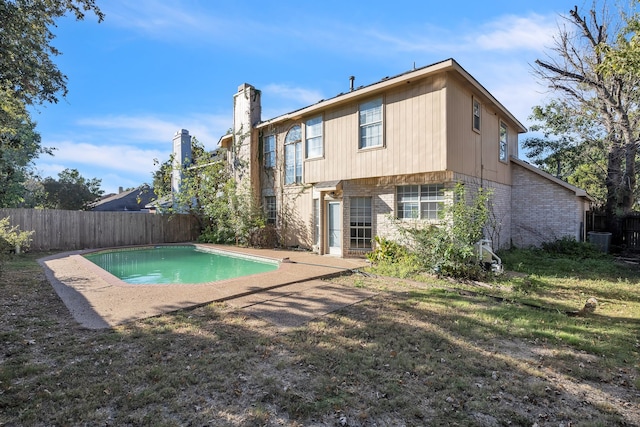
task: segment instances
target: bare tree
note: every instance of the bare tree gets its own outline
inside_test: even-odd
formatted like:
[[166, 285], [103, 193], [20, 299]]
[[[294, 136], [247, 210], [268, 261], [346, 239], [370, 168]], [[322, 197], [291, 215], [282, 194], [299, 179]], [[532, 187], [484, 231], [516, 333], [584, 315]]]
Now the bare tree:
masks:
[[608, 68], [605, 62], [605, 52], [616, 49], [617, 38], [622, 28], [615, 28], [625, 22], [625, 10], [617, 10], [618, 14], [612, 15], [604, 4], [598, 12], [595, 2], [587, 15], [581, 15], [577, 6], [565, 17], [566, 25], [560, 27], [550, 54], [544, 59], [536, 59], [534, 69], [536, 74], [549, 88], [558, 93], [561, 100], [575, 114], [590, 115], [595, 118], [604, 136], [607, 163], [606, 184], [607, 193], [605, 208], [609, 227], [617, 235], [619, 231], [619, 218], [632, 210], [635, 202], [634, 197], [636, 186], [636, 166], [640, 121], [638, 106], [640, 91], [640, 77], [635, 73]]

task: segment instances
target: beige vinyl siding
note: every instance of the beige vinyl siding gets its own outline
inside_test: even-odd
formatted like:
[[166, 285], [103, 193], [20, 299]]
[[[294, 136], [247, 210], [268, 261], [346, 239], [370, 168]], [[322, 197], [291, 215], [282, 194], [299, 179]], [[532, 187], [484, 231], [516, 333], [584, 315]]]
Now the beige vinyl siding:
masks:
[[444, 144], [446, 132], [444, 128], [446, 107], [444, 102], [445, 79], [441, 76], [431, 77], [396, 88], [378, 96], [383, 95], [383, 122], [384, 146], [359, 150], [358, 145], [358, 110], [359, 102], [325, 111], [325, 154], [324, 158], [306, 161], [304, 169], [305, 182], [310, 183], [339, 179], [354, 179], [370, 177], [399, 175], [444, 170], [446, 162], [446, 152]]
[[487, 114], [484, 103], [479, 98], [481, 109], [481, 133], [473, 131], [472, 93], [461, 86], [455, 80], [449, 79], [447, 90], [448, 129], [447, 133], [449, 137], [447, 148], [449, 152], [447, 160], [447, 169], [470, 176], [480, 176], [481, 170], [481, 152], [483, 145], [484, 134], [486, 134]]
[[[448, 116], [447, 131], [449, 136], [448, 145], [447, 169], [458, 173], [504, 184], [510, 184], [511, 176], [509, 165], [499, 161], [499, 133], [501, 120], [508, 126], [509, 148], [509, 155], [517, 154], [517, 127], [505, 117], [487, 100], [472, 92], [468, 85], [463, 85], [459, 79], [450, 76], [447, 86], [447, 106]], [[481, 128], [480, 133], [473, 131], [473, 124], [472, 101], [474, 96], [481, 102]]]
[[301, 187], [294, 186], [282, 188], [278, 203], [278, 223], [283, 245], [287, 247], [298, 246], [310, 249], [313, 245], [313, 223], [311, 219], [313, 215], [313, 206], [312, 193], [311, 189], [301, 190]]

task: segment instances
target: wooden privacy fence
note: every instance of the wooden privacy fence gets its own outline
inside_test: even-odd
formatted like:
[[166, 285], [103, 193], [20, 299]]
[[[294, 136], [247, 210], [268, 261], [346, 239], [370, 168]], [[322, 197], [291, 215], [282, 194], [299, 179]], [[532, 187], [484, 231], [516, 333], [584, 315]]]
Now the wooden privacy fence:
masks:
[[[621, 245], [626, 249], [634, 251], [640, 251], [640, 212], [633, 212], [621, 218], [620, 233], [616, 242]], [[608, 231], [606, 227], [606, 218], [604, 214], [592, 213], [587, 213], [587, 231]]]
[[76, 211], [36, 209], [0, 209], [0, 218], [10, 217], [11, 226], [18, 225], [22, 231], [35, 231], [32, 237], [31, 250], [71, 250], [120, 246], [169, 243], [194, 241], [199, 235], [197, 220], [190, 215], [178, 215], [168, 216], [145, 213]]
[[640, 213], [635, 213], [625, 217], [623, 225], [623, 239], [627, 246], [631, 249], [636, 250], [640, 250]]

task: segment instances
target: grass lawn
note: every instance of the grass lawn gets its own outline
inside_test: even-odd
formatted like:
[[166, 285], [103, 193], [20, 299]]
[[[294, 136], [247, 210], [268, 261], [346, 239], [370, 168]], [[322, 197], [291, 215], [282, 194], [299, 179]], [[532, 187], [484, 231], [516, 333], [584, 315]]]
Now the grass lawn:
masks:
[[[491, 284], [442, 281], [427, 277], [409, 280], [357, 275], [335, 278], [332, 282], [375, 290], [377, 296], [316, 320], [300, 328], [283, 330], [222, 303], [134, 322], [109, 330], [84, 330], [77, 325], [46, 280], [35, 259], [45, 254], [29, 254], [7, 260], [0, 279], [0, 426], [207, 426], [414, 426], [437, 425], [484, 426], [640, 426], [640, 268], [608, 258], [584, 260], [551, 257], [538, 252], [515, 251], [503, 257], [510, 275]], [[580, 309], [590, 296], [600, 302], [594, 314], [570, 317], [566, 312]]]

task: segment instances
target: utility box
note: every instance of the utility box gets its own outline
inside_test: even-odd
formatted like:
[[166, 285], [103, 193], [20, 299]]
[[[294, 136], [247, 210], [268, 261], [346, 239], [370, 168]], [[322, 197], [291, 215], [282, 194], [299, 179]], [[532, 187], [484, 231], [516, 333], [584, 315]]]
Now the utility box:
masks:
[[608, 232], [598, 232], [592, 231], [587, 233], [588, 235], [588, 241], [592, 244], [599, 250], [605, 253], [609, 253], [610, 244], [611, 240], [612, 233]]

